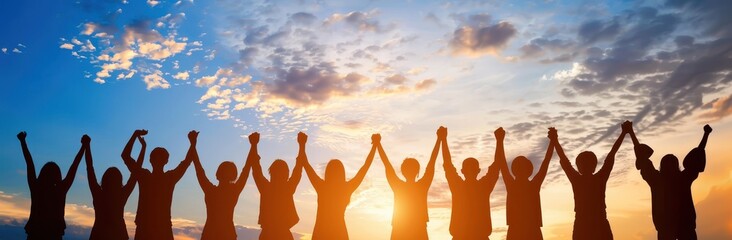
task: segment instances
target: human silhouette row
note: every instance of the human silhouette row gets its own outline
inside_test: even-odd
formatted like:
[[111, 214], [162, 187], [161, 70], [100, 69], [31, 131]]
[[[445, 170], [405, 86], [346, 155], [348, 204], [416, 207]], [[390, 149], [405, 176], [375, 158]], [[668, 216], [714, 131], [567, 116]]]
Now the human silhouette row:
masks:
[[[621, 131], [599, 171], [595, 172], [598, 162], [596, 155], [589, 151], [580, 152], [576, 158], [577, 170], [573, 167], [561, 146], [556, 128], [549, 128], [546, 154], [536, 174], [531, 161], [523, 156], [515, 157], [510, 167], [507, 163], [503, 143], [506, 133], [502, 127], [495, 130], [496, 145], [494, 159], [484, 176], [478, 177], [481, 170], [477, 159], [470, 157], [462, 161], [460, 176], [452, 162], [447, 139], [448, 129], [442, 126], [436, 131], [437, 138], [424, 173], [419, 180], [420, 163], [414, 158], [405, 158], [400, 166], [404, 181], [397, 175], [381, 143], [381, 134], [371, 136], [372, 147], [363, 165], [354, 177], [347, 181], [342, 161], [334, 158], [327, 163], [324, 176], [319, 176], [310, 164], [306, 152], [307, 135], [301, 132], [297, 136], [299, 149], [292, 174], [285, 160], [276, 159], [269, 168], [269, 179], [263, 174], [258, 151], [259, 133], [252, 133], [248, 138], [251, 146], [242, 170], [238, 175], [236, 164], [228, 161], [221, 163], [216, 172], [217, 184], [213, 184], [206, 175], [196, 149], [198, 131], [188, 132], [190, 146], [185, 158], [173, 170], [163, 171], [170, 154], [163, 148], [154, 148], [150, 154], [151, 171], [142, 167], [146, 149], [145, 136], [148, 130], [135, 130], [120, 155], [131, 174], [123, 186], [121, 172], [115, 166], [106, 170], [99, 185], [93, 166], [90, 136], [84, 135], [81, 140], [82, 146], [63, 180], [59, 167], [53, 162], [45, 163], [37, 178], [33, 160], [27, 146], [25, 131], [18, 134], [27, 166], [31, 200], [30, 216], [25, 227], [28, 239], [61, 239], [65, 231], [64, 210], [66, 194], [71, 186], [82, 157], [86, 160], [87, 174], [96, 217], [89, 239], [129, 239], [124, 220], [124, 207], [136, 184], [140, 184], [135, 239], [172, 239], [171, 208], [175, 186], [193, 162], [200, 187], [204, 192], [207, 216], [200, 239], [237, 239], [232, 213], [251, 172], [260, 194], [260, 211], [258, 221], [261, 227], [260, 239], [293, 239], [290, 229], [300, 221], [294, 202], [294, 195], [304, 170], [316, 192], [318, 205], [312, 239], [337, 240], [349, 238], [344, 216], [352, 195], [362, 182], [377, 152], [385, 167], [386, 178], [394, 194], [391, 239], [428, 239], [428, 193], [433, 179], [438, 151], [442, 151], [444, 173], [453, 198], [449, 230], [454, 240], [488, 239], [492, 231], [490, 196], [501, 174], [506, 188], [507, 240], [526, 240], [543, 239], [541, 229], [543, 225], [541, 208], [540, 191], [555, 150], [574, 192], [575, 216], [572, 239], [614, 239], [606, 211], [605, 196], [606, 186], [618, 151], [627, 133], [632, 137], [636, 159], [636, 167], [651, 189], [653, 222], [658, 233], [658, 239], [696, 239], [695, 226], [696, 218], [691, 191], [692, 184], [706, 165], [705, 146], [712, 129], [706, 124], [701, 142], [683, 159], [684, 171], [680, 170], [677, 158], [669, 153], [662, 158], [659, 171], [655, 169], [650, 159], [653, 149], [637, 140], [630, 121], [625, 121], [621, 126]], [[137, 159], [132, 158], [131, 153], [136, 140], [142, 145]]]

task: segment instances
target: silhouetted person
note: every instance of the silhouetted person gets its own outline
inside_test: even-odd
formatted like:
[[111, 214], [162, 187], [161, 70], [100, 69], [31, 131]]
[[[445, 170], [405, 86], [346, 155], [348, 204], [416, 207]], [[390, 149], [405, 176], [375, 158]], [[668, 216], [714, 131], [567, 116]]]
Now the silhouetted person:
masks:
[[32, 240], [51, 240], [62, 239], [66, 226], [64, 218], [65, 211], [64, 211], [66, 195], [72, 184], [84, 150], [82, 145], [67, 173], [66, 177], [62, 180], [61, 172], [59, 166], [53, 162], [49, 162], [44, 164], [37, 178], [34, 163], [26, 142], [26, 132], [20, 132], [17, 136], [20, 141], [27, 168], [27, 180], [29, 185], [31, 196], [31, 207], [29, 219], [25, 226], [25, 230], [27, 234], [27, 239]]
[[301, 178], [302, 174], [303, 162], [306, 161], [305, 145], [307, 141], [307, 136], [303, 132], [298, 133], [297, 140], [299, 146], [299, 150], [296, 163], [291, 177], [289, 173], [289, 168], [286, 162], [280, 159], [275, 160], [269, 168], [270, 181], [263, 175], [257, 146], [260, 137], [259, 133], [254, 132], [248, 137], [251, 144], [250, 155], [252, 162], [253, 177], [260, 193], [260, 212], [258, 222], [262, 229], [259, 239], [266, 240], [279, 240], [294, 239], [289, 229], [299, 222], [299, 218], [294, 203], [294, 194]]
[[[480, 171], [479, 163], [477, 159], [473, 158], [466, 158], [462, 163], [462, 167], [461, 171], [465, 177], [464, 181], [458, 174], [452, 162], [446, 138], [447, 136], [447, 129], [441, 126], [437, 133], [439, 141], [441, 141], [445, 174], [452, 196], [452, 209], [449, 230], [454, 240], [487, 240], [492, 232], [492, 225], [490, 211], [490, 196], [494, 188], [500, 171], [498, 161], [494, 161], [489, 167], [487, 173], [479, 179], [477, 177]], [[495, 153], [498, 154], [498, 148]]]
[[353, 178], [347, 181], [345, 175], [345, 170], [340, 160], [336, 159], [330, 160], [326, 167], [325, 174], [325, 178], [320, 178], [309, 163], [306, 158], [302, 161], [305, 170], [312, 185], [317, 193], [318, 204], [315, 224], [312, 237], [313, 240], [345, 240], [349, 239], [344, 217], [346, 208], [350, 202], [350, 197], [362, 182], [373, 160], [376, 149], [375, 141], [378, 135], [374, 134], [372, 137], [372, 147], [368, 156], [364, 164]]
[[436, 160], [440, 145], [440, 138], [437, 139], [423, 177], [417, 181], [416, 179], [420, 168], [419, 162], [413, 158], [406, 158], [401, 165], [401, 171], [404, 176], [406, 181], [400, 179], [388, 159], [378, 136], [374, 143], [378, 149], [379, 155], [385, 167], [385, 174], [388, 182], [394, 194], [394, 207], [392, 219], [392, 225], [391, 240], [413, 240], [428, 239], [427, 228], [427, 222], [429, 221], [427, 200], [428, 192], [434, 176], [434, 169]]
[[576, 159], [576, 164], [579, 171], [575, 170], [566, 156], [559, 142], [556, 130], [550, 130], [550, 139], [553, 143], [560, 159], [560, 163], [572, 186], [574, 194], [575, 205], [574, 209], [575, 213], [575, 219], [573, 231], [573, 239], [578, 240], [609, 240], [614, 238], [607, 217], [605, 199], [606, 185], [613, 167], [615, 159], [615, 155], [623, 141], [625, 134], [629, 131], [631, 122], [627, 121], [622, 124], [622, 130], [620, 135], [607, 155], [601, 168], [596, 174], [597, 160], [596, 155], [590, 151], [585, 151], [579, 154]]
[[204, 193], [206, 208], [207, 218], [201, 234], [201, 240], [232, 240], [237, 239], [236, 229], [233, 220], [234, 210], [239, 199], [240, 194], [245, 186], [248, 177], [252, 159], [252, 154], [250, 153], [237, 180], [237, 170], [236, 166], [233, 162], [229, 161], [222, 162], [219, 166], [216, 173], [216, 177], [219, 182], [217, 186], [210, 182], [200, 161], [195, 145], [192, 145], [193, 151], [193, 161], [198, 182]]
[[698, 147], [691, 150], [684, 160], [684, 170], [680, 171], [678, 158], [671, 154], [667, 154], [662, 158], [659, 171], [655, 169], [650, 159], [654, 151], [648, 145], [640, 144], [631, 128], [630, 133], [635, 146], [636, 166], [641, 172], [643, 178], [651, 188], [652, 200], [652, 212], [654, 225], [658, 233], [658, 240], [673, 239], [697, 239], [695, 230], [696, 215], [691, 194], [691, 185], [700, 172], [704, 171], [706, 161], [704, 149], [709, 135], [713, 129], [708, 125], [704, 125], [704, 135]]
[[135, 240], [173, 240], [171, 216], [171, 208], [173, 193], [176, 184], [184, 174], [191, 162], [197, 139], [198, 132], [191, 130], [188, 134], [188, 138], [191, 144], [185, 159], [174, 169], [166, 172], [163, 169], [168, 160], [169, 156], [168, 152], [164, 148], [158, 147], [152, 150], [150, 154], [150, 161], [153, 168], [152, 172], [136, 164], [133, 159], [129, 156], [127, 148], [131, 148], [131, 144], [128, 144], [122, 154], [122, 158], [134, 177], [138, 178], [139, 188], [138, 208], [135, 220], [136, 225]]
[[[539, 170], [533, 178], [529, 179], [533, 171], [533, 166], [530, 160], [523, 156], [519, 156], [514, 159], [511, 165], [511, 172], [509, 172], [504, 150], [503, 143], [505, 132], [501, 127], [495, 131], [498, 142], [496, 151], [497, 161], [501, 162], [501, 170], [507, 193], [506, 205], [507, 223], [508, 225], [507, 240], [528, 240], [543, 239], [541, 228], [543, 224], [542, 219], [540, 195], [541, 185], [547, 173], [549, 163], [552, 157], [554, 148], [554, 142], [550, 141], [546, 153]], [[555, 130], [551, 127], [549, 133]]]
[[[85, 156], [87, 168], [87, 175], [88, 183], [93, 199], [93, 203], [95, 214], [95, 219], [90, 236], [90, 240], [125, 239], [129, 239], [124, 218], [124, 207], [130, 195], [134, 189], [137, 181], [135, 176], [131, 175], [126, 184], [122, 186], [122, 176], [120, 171], [115, 167], [108, 168], [103, 175], [101, 185], [97, 181], [93, 164], [89, 137], [85, 135], [83, 139], [85, 150]], [[143, 130], [137, 130], [133, 135], [128, 142], [129, 148], [124, 148], [131, 151], [132, 146], [136, 138], [141, 142], [141, 149], [136, 162], [138, 166], [142, 165], [146, 148], [146, 144], [142, 136], [147, 132]], [[129, 156], [130, 152], [123, 153]]]

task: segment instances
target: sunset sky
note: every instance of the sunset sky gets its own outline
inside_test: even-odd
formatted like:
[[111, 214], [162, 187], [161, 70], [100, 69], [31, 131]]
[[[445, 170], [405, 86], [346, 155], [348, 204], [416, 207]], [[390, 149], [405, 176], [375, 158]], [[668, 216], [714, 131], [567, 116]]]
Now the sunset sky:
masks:
[[[698, 217], [697, 228], [700, 239], [732, 239], [732, 114], [732, 1], [718, 0], [574, 1], [551, 0], [425, 1], [309, 1], [80, 0], [74, 1], [0, 1], [0, 77], [4, 86], [0, 90], [0, 239], [23, 238], [30, 202], [25, 165], [16, 134], [24, 130], [38, 170], [47, 161], [56, 161], [65, 175], [85, 133], [91, 136], [97, 177], [113, 165], [129, 176], [119, 155], [134, 129], [148, 129], [148, 150], [160, 146], [170, 151], [169, 170], [184, 158], [188, 143], [186, 133], [192, 129], [200, 131], [198, 150], [209, 177], [215, 182], [214, 174], [219, 162], [230, 160], [242, 167], [249, 147], [246, 135], [255, 131], [262, 133], [260, 153], [265, 170], [277, 158], [285, 159], [292, 168], [297, 150], [296, 135], [299, 130], [310, 135], [307, 150], [311, 162], [321, 175], [328, 159], [342, 159], [349, 177], [354, 175], [369, 152], [371, 133], [381, 133], [385, 150], [396, 167], [406, 157], [415, 157], [425, 167], [440, 125], [449, 128], [448, 140], [456, 167], [467, 157], [479, 158], [482, 175], [493, 161], [496, 127], [507, 129], [506, 150], [508, 161], [521, 154], [533, 161], [536, 170], [548, 144], [547, 127], [557, 127], [561, 143], [572, 163], [579, 152], [591, 149], [603, 160], [625, 120], [633, 121], [639, 140], [655, 148], [654, 165], [668, 152], [680, 158], [699, 143], [705, 123], [714, 127], [707, 146], [707, 167], [692, 187]], [[606, 194], [608, 217], [616, 239], [656, 239], [651, 217], [650, 190], [635, 168], [631, 141], [627, 139], [620, 148]], [[376, 159], [345, 214], [351, 239], [389, 239], [393, 200], [380, 159]], [[571, 239], [574, 216], [571, 187], [554, 156], [541, 192], [545, 239]], [[192, 166], [176, 187], [172, 211], [176, 239], [197, 239], [205, 221], [204, 199]], [[85, 239], [93, 222], [92, 202], [83, 162], [66, 200], [66, 239]], [[431, 239], [449, 239], [450, 198], [440, 156], [429, 196], [429, 232]], [[241, 195], [234, 215], [240, 239], [257, 239], [259, 195], [251, 178]], [[316, 194], [304, 175], [294, 199], [301, 220], [291, 231], [308, 240], [315, 221]], [[505, 238], [505, 187], [500, 179], [492, 195], [493, 239]], [[136, 190], [126, 205], [127, 228], [132, 236], [138, 195]]]

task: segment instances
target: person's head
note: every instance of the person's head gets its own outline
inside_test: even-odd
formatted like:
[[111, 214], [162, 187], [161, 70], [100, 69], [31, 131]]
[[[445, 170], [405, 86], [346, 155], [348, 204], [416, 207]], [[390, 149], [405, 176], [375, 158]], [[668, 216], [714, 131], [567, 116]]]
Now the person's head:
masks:
[[635, 145], [634, 150], [635, 154], [638, 159], [649, 159], [653, 153], [654, 152], [652, 148], [649, 146], [645, 144], [640, 144], [636, 146]]
[[531, 174], [532, 174], [533, 170], [533, 165], [529, 159], [523, 156], [517, 156], [513, 161], [511, 167], [512, 172], [516, 179], [528, 179]]
[[346, 181], [345, 176], [345, 170], [343, 165], [341, 161], [337, 159], [333, 159], [328, 162], [328, 163], [326, 167], [325, 174], [325, 179], [323, 179], [327, 182], [344, 182]]
[[121, 173], [118, 168], [114, 167], [109, 167], [105, 172], [102, 177], [101, 186], [102, 190], [107, 191], [113, 191], [120, 190], [122, 187], [122, 177]]
[[685, 169], [690, 169], [699, 172], [703, 172], [705, 164], [706, 158], [705, 150], [701, 148], [694, 148], [686, 155], [683, 161], [684, 170]]
[[672, 154], [666, 154], [661, 160], [660, 170], [659, 170], [661, 174], [672, 174], [679, 173], [680, 171], [679, 167], [678, 158]]
[[471, 158], [466, 158], [462, 163], [462, 167], [461, 171], [463, 174], [466, 180], [469, 179], [477, 179], [477, 175], [479, 174], [480, 170], [479, 163], [477, 159], [470, 157]]
[[151, 151], [150, 156], [150, 162], [154, 169], [162, 169], [164, 166], [168, 161], [169, 155], [168, 151], [164, 148], [160, 147], [157, 147]]
[[38, 181], [41, 185], [48, 186], [54, 186], [61, 182], [61, 172], [59, 166], [54, 162], [48, 162], [42, 167], [38, 177]]
[[238, 172], [236, 166], [233, 162], [229, 161], [223, 161], [219, 166], [216, 173], [216, 177], [220, 184], [223, 183], [230, 183], [236, 180]]
[[420, 166], [419, 162], [416, 159], [412, 158], [405, 158], [401, 165], [401, 171], [402, 173], [408, 181], [414, 181], [416, 178], [419, 172]]
[[598, 161], [596, 156], [593, 152], [589, 151], [585, 151], [581, 153], [576, 157], [576, 162], [578, 169], [579, 173], [582, 175], [591, 175], [595, 172]]
[[276, 159], [271, 165], [269, 169], [270, 177], [272, 182], [285, 182], [288, 180], [289, 176], [289, 168], [287, 164], [284, 160], [280, 159]]

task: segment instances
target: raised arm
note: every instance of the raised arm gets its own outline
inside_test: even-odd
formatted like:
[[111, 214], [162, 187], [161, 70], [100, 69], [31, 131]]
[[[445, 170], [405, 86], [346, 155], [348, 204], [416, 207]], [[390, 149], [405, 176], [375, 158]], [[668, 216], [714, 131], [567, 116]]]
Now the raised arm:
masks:
[[[372, 143], [372, 147], [368, 155], [364, 164], [359, 170], [355, 176], [352, 179], [348, 181], [348, 185], [351, 192], [355, 191], [361, 183], [365, 177], [365, 176], [373, 161], [374, 156], [376, 151], [377, 145]], [[373, 135], [372, 136], [372, 142], [376, 137], [374, 135], [378, 136], [379, 140], [381, 135], [375, 134]]]
[[187, 169], [190, 165], [196, 153], [196, 149], [197, 139], [199, 132], [192, 130], [187, 134], [190, 144], [190, 146], [184, 160], [180, 162], [178, 166], [169, 172], [171, 175], [173, 183], [179, 181], [185, 173]]
[[192, 148], [192, 152], [191, 156], [194, 166], [198, 182], [204, 193], [208, 193], [210, 190], [214, 188], [214, 186], [207, 177], [204, 169], [200, 161], [199, 154], [198, 156], [197, 150], [193, 144], [191, 147]]
[[135, 139], [140, 138], [148, 133], [148, 130], [135, 130], [125, 146], [121, 155], [121, 157], [131, 173], [131, 176], [138, 176], [142, 170], [142, 166], [141, 162], [137, 163], [135, 161], [132, 157], [131, 154]]
[[27, 179], [29, 186], [31, 190], [35, 187], [37, 180], [36, 174], [35, 167], [31, 154], [27, 146], [26, 139], [27, 135], [28, 134], [24, 131], [21, 132], [16, 135], [20, 142], [27, 167]]
[[91, 139], [87, 134], [82, 137], [82, 148], [86, 150], [84, 154], [85, 159], [87, 174], [88, 184], [93, 197], [100, 193], [101, 188], [96, 177], [95, 171], [93, 165], [93, 161], [90, 147], [90, 143]]
[[[85, 149], [83, 145], [82, 145], [74, 160], [67, 173], [66, 177], [62, 180], [61, 185], [62, 189], [67, 192], [70, 188], [73, 183], [79, 165], [83, 154]], [[84, 138], [85, 137], [82, 137], [82, 143]]]
[[[125, 203], [129, 197], [135, 187], [137, 182], [137, 178], [138, 178], [136, 174], [130, 174], [130, 176], [127, 181], [125, 185], [123, 187], [123, 195], [125, 199]], [[141, 135], [137, 137], [137, 138], [141, 145], [141, 148], [136, 161], [137, 168], [142, 168], [142, 165], [144, 161], [146, 150], [146, 142], [142, 136]]]
[[569, 160], [565, 154], [561, 145], [558, 140], [558, 136], [556, 128], [550, 128], [550, 132], [549, 136], [551, 141], [553, 142], [558, 155], [560, 159], [560, 164], [563, 170], [567, 176], [571, 181], [576, 178], [579, 174], [577, 170], [572, 166]]
[[266, 189], [267, 185], [269, 182], [263, 174], [262, 169], [260, 162], [260, 157], [258, 154], [258, 148], [257, 146], [261, 135], [257, 132], [253, 132], [255, 133], [250, 134], [248, 138], [250, 143], [250, 150], [248, 155], [248, 159], [252, 159], [251, 171], [255, 182], [260, 192]]
[[451, 156], [448, 145], [447, 139], [447, 134], [448, 132], [446, 127], [440, 126], [437, 131], [438, 141], [441, 142], [441, 146], [443, 159], [443, 167], [445, 172], [445, 176], [449, 186], [458, 182], [462, 180], [458, 174], [456, 169], [452, 162]]
[[604, 162], [602, 167], [598, 172], [599, 175], [608, 179], [614, 165], [615, 160], [615, 156], [624, 139], [626, 133], [630, 132], [632, 125], [631, 121], [626, 121], [622, 123], [621, 128], [622, 130], [620, 135], [612, 146], [611, 151], [607, 155]]
[[301, 161], [303, 161], [303, 167], [313, 188], [317, 191], [320, 189], [324, 182], [324, 180], [317, 175], [317, 174], [309, 162], [307, 158], [305, 158]]
[[439, 136], [436, 140], [436, 141], [431, 154], [430, 159], [425, 170], [425, 173], [423, 177], [418, 181], [423, 182], [424, 182], [429, 185], [432, 181], [434, 177], [436, 161], [441, 142]]
[[306, 153], [305, 148], [307, 141], [307, 136], [304, 132], [299, 132], [297, 138], [298, 143], [299, 147], [298, 155], [296, 158], [296, 162], [292, 173], [290, 178], [288, 182], [288, 187], [289, 185], [291, 191], [294, 192], [299, 184], [302, 177], [303, 163], [307, 161], [307, 157]]
[[712, 131], [712, 129], [707, 123], [704, 127], [704, 134], [698, 146], [698, 148], [703, 149], [705, 149], [707, 143], [708, 137]]
[[494, 158], [494, 164], [499, 164], [500, 169], [503, 180], [507, 188], [512, 185], [514, 179], [509, 170], [508, 165], [506, 159], [504, 147], [504, 142], [506, 131], [501, 127], [500, 127], [493, 132], [495, 136], [497, 141], [496, 150]]
[[384, 165], [385, 170], [385, 174], [387, 181], [392, 188], [401, 181], [397, 175], [384, 150], [380, 141], [382, 137], [378, 134], [374, 134], [372, 137], [372, 143], [377, 149], [381, 160]]
[[[543, 182], [545, 178], [548, 171], [548, 166], [553, 155], [554, 148], [554, 142], [550, 141], [544, 158], [541, 165], [539, 170], [532, 180], [530, 181], [533, 183], [540, 186]], [[550, 127], [549, 134], [550, 132], [551, 134], [552, 130]]]

